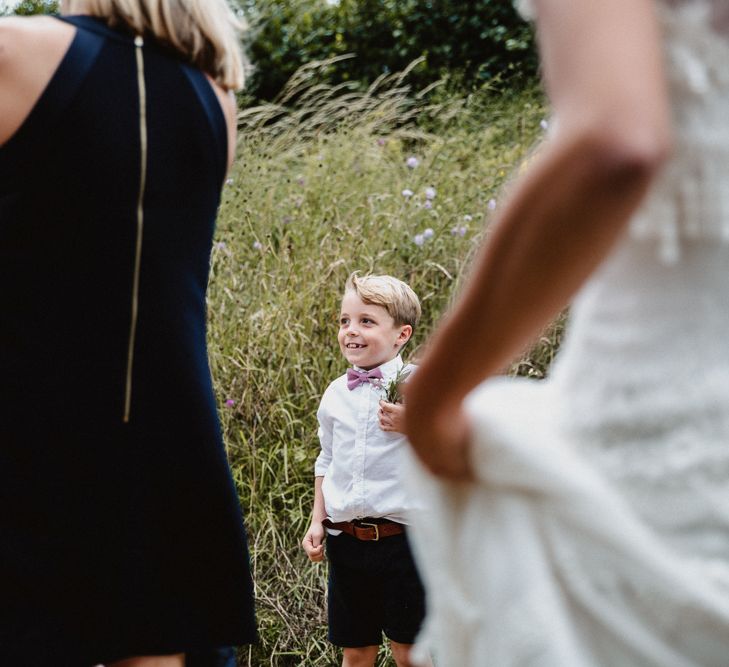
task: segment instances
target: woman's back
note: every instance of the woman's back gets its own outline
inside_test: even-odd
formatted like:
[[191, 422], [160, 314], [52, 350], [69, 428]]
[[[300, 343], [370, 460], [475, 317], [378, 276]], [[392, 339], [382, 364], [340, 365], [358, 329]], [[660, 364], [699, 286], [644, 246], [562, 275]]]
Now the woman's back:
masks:
[[38, 664], [63, 654], [98, 663], [120, 657], [252, 641], [254, 635], [251, 586], [243, 528], [219, 430], [205, 346], [205, 294], [213, 226], [228, 157], [227, 127], [218, 99], [206, 76], [153, 41], [135, 45], [134, 36], [89, 16], [67, 19], [77, 30], [65, 55], [28, 116], [0, 149], [0, 372], [0, 495], [9, 515], [4, 522], [0, 568], [18, 587], [9, 592], [0, 623], [0, 663], [24, 664], [12, 651], [33, 642]]

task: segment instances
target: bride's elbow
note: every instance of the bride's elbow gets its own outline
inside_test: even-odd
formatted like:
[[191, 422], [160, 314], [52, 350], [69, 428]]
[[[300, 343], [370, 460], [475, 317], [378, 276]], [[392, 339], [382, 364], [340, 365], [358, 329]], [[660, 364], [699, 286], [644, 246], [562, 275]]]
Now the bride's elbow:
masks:
[[645, 129], [639, 132], [636, 127], [635, 131], [618, 133], [602, 130], [585, 132], [581, 138], [587, 165], [594, 176], [612, 183], [626, 183], [644, 184], [651, 181], [659, 172], [671, 155], [672, 145], [670, 133], [656, 128]]

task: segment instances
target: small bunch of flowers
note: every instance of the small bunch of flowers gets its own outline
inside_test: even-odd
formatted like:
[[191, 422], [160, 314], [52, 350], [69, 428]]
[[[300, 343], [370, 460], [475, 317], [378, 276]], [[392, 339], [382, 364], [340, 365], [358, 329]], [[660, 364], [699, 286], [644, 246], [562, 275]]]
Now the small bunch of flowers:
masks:
[[[430, 186], [425, 188], [424, 195], [425, 201], [423, 205], [426, 209], [431, 209], [433, 206], [433, 201], [437, 194], [436, 188]], [[406, 188], [402, 190], [401, 194], [406, 200], [410, 200], [415, 194], [413, 190], [409, 188]]]
[[[457, 225], [452, 227], [450, 231], [451, 235], [456, 236], [464, 237], [468, 231], [468, 227], [465, 225]], [[463, 215], [463, 220], [465, 223], [469, 223], [473, 220], [473, 216], [469, 214]]]
[[413, 242], [418, 246], [423, 246], [427, 240], [431, 239], [434, 235], [434, 230], [431, 228], [427, 228], [421, 233], [416, 234], [413, 238]]
[[400, 369], [390, 381], [386, 383], [382, 380], [376, 380], [377, 386], [382, 392], [382, 399], [389, 403], [403, 403], [402, 386], [409, 376], [411, 371], [406, 364]]

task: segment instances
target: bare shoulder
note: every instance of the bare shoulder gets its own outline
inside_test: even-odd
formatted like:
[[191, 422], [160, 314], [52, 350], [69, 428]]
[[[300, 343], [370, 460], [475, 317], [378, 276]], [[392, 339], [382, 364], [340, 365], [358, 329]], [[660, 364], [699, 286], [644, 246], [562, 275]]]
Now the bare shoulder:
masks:
[[52, 16], [10, 16], [0, 18], [0, 38], [3, 43], [23, 43], [40, 37], [49, 38], [56, 36], [60, 39], [74, 33], [75, 28], [71, 25]]
[[22, 123], [44, 89], [70, 45], [76, 29], [71, 25], [54, 18], [45, 16], [29, 17], [9, 17], [0, 19], [0, 145], [4, 144]]
[[6, 70], [32, 55], [34, 59], [43, 57], [46, 52], [51, 59], [67, 48], [75, 32], [75, 28], [69, 24], [49, 16], [40, 16], [22, 17], [12, 16], [0, 18], [0, 69]]

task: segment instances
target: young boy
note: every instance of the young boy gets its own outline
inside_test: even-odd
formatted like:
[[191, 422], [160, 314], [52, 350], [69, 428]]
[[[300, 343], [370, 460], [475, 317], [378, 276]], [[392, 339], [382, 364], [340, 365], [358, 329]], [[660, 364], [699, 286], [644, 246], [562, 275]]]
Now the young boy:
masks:
[[312, 522], [302, 544], [311, 562], [323, 561], [325, 536], [329, 570], [328, 603], [329, 641], [343, 648], [343, 667], [373, 667], [384, 632], [389, 639], [397, 667], [410, 667], [409, 652], [424, 616], [424, 593], [404, 532], [413, 503], [400, 480], [402, 456], [408, 444], [401, 432], [404, 406], [382, 401], [384, 390], [402, 371], [403, 363], [399, 353], [410, 338], [421, 314], [419, 299], [408, 285], [390, 276], [359, 276], [355, 273], [348, 278], [342, 300], [338, 341], [343, 355], [353, 367], [330, 384], [323, 395], [318, 414], [321, 451], [315, 463], [315, 495]]

